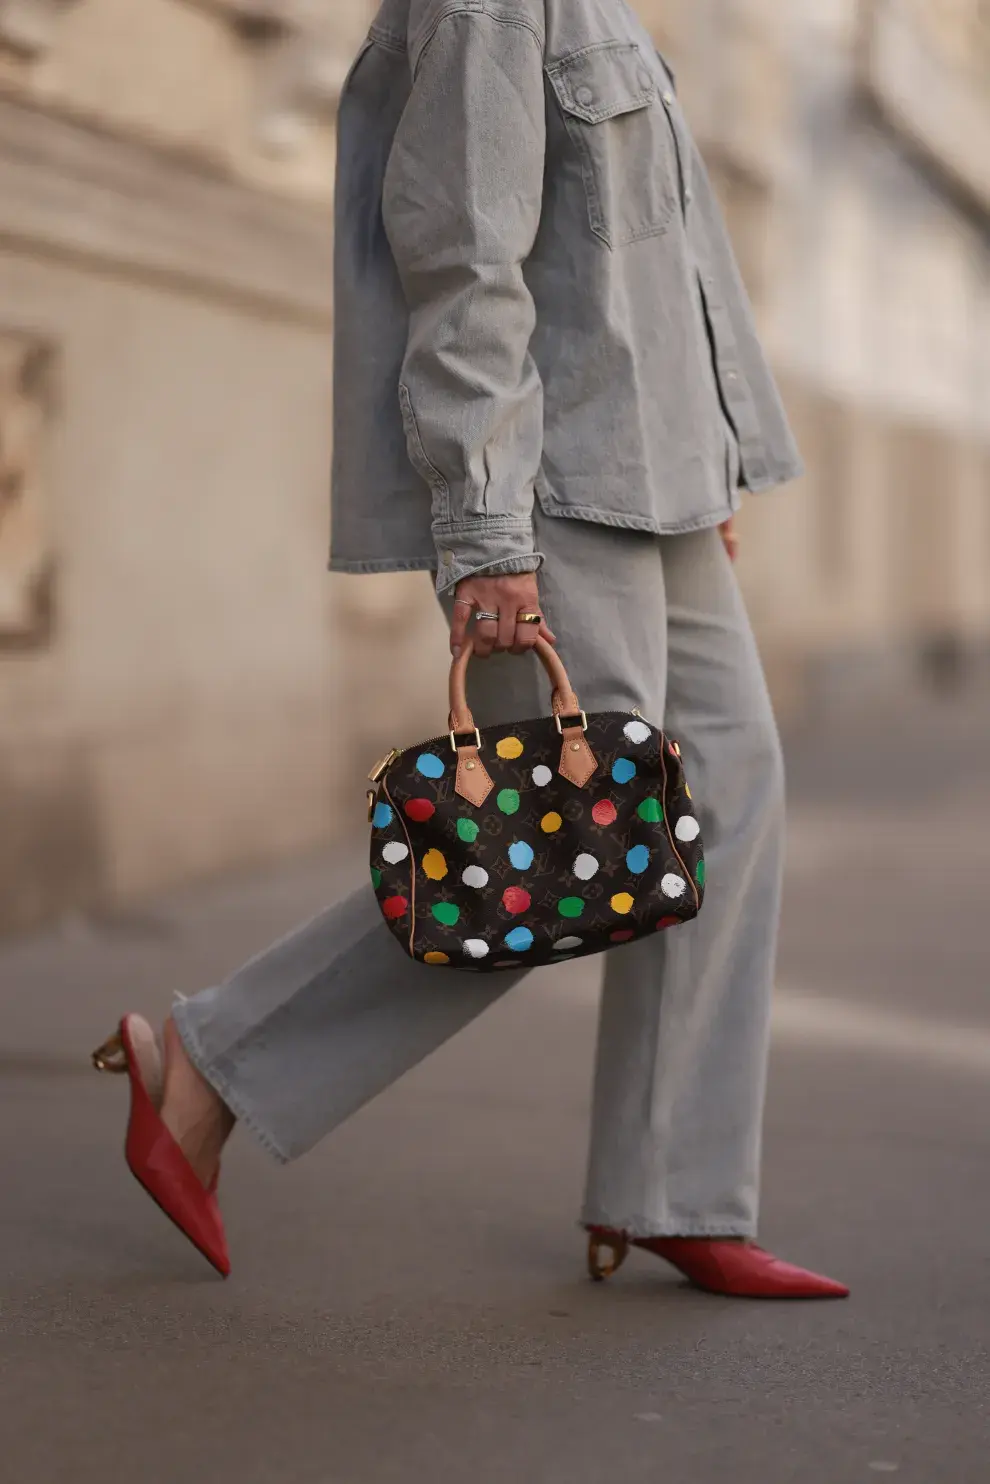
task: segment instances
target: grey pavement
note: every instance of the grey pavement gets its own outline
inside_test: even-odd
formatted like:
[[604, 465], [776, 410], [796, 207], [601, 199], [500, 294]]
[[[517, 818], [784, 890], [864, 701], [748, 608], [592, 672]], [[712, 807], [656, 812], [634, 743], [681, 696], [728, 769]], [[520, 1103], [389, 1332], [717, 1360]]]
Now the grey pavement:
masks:
[[3, 1028], [0, 1038], [0, 1477], [23, 1484], [172, 1484], [198, 1477], [220, 1484], [723, 1484], [854, 1484], [887, 1475], [909, 1484], [987, 1484], [990, 1310], [990, 829], [990, 714], [978, 701], [845, 716], [795, 739], [791, 866], [768, 1119], [764, 1240], [782, 1253], [846, 1278], [855, 1290], [848, 1304], [786, 1306], [721, 1300], [693, 1292], [660, 1264], [639, 1255], [607, 1286], [588, 1284], [574, 1220], [581, 1184], [595, 1010], [594, 969], [556, 970], [535, 977], [295, 1167], [279, 1171], [243, 1136], [233, 1142], [222, 1190], [235, 1274], [222, 1284], [142, 1196], [120, 1159], [126, 1090], [88, 1071], [87, 1054], [125, 1007], [163, 1013], [172, 991], [193, 992], [342, 890], [361, 865], [360, 848], [184, 893], [110, 920], [76, 919], [0, 950]]

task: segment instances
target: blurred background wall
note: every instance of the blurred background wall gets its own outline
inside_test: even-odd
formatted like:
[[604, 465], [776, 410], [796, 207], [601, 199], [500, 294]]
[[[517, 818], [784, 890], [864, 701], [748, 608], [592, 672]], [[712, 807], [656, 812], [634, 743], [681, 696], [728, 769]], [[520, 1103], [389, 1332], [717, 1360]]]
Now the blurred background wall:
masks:
[[[333, 114], [338, 90], [374, 7], [363, 0], [0, 0], [0, 928], [22, 928], [72, 908], [113, 907], [167, 884], [304, 850], [361, 824], [365, 767], [385, 746], [435, 731], [443, 706], [444, 642], [425, 577], [326, 578]], [[843, 697], [843, 676], [874, 688], [904, 683], [914, 656], [979, 656], [990, 634], [990, 6], [982, 0], [641, 0], [639, 7], [672, 62], [716, 181], [810, 469], [797, 487], [750, 503], [741, 567], [779, 704], [788, 716]], [[404, 639], [383, 700], [380, 642], [399, 615]]]

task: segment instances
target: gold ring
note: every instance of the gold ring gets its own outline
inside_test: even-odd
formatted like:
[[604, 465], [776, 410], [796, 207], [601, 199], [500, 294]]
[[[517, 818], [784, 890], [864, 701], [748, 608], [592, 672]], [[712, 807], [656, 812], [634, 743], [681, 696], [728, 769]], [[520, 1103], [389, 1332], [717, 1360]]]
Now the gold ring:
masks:
[[540, 624], [544, 621], [541, 613], [519, 613], [517, 616], [517, 623], [528, 624]]

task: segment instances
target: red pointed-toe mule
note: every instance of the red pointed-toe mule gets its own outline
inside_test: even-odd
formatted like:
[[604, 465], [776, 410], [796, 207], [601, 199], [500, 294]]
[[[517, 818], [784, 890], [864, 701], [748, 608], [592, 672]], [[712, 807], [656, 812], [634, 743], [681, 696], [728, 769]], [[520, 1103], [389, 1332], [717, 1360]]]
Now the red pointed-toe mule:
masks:
[[231, 1272], [225, 1234], [215, 1193], [216, 1179], [205, 1189], [160, 1115], [163, 1082], [159, 1049], [151, 1026], [139, 1016], [129, 1014], [121, 1020], [118, 1032], [92, 1054], [93, 1066], [100, 1072], [126, 1074], [130, 1080], [131, 1104], [125, 1143], [125, 1159], [134, 1177], [161, 1210], [224, 1278]]
[[659, 1256], [676, 1268], [697, 1287], [711, 1293], [735, 1297], [800, 1300], [848, 1298], [850, 1290], [845, 1285], [783, 1261], [748, 1241], [673, 1237], [631, 1238], [621, 1232], [599, 1227], [589, 1227], [588, 1268], [593, 1281], [603, 1281], [613, 1275], [625, 1260], [632, 1246]]

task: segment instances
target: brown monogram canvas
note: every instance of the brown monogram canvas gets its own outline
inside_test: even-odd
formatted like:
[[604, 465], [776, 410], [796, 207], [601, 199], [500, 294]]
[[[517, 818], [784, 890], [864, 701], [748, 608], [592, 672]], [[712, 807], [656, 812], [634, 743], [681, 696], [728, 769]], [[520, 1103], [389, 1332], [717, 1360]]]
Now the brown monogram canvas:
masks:
[[481, 807], [474, 807], [454, 792], [457, 759], [447, 736], [398, 753], [385, 772], [372, 812], [371, 867], [373, 885], [386, 923], [406, 952], [425, 964], [483, 971], [536, 966], [606, 950], [694, 919], [704, 901], [705, 871], [701, 834], [677, 745], [639, 717], [625, 712], [589, 715], [587, 738], [599, 765], [589, 784], [580, 788], [560, 775], [561, 737], [551, 717], [486, 729], [480, 756], [495, 785]]

